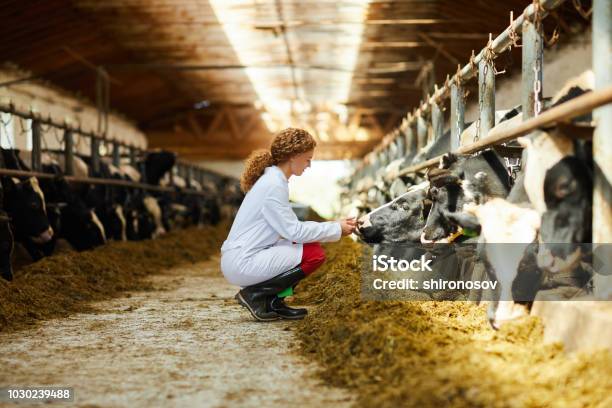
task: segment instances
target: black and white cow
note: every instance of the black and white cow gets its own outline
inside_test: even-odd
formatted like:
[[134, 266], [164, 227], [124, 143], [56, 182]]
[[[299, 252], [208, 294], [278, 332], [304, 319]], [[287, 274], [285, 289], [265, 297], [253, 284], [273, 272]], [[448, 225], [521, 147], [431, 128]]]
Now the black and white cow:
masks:
[[[3, 176], [2, 181], [3, 193], [3, 207], [10, 218], [15, 240], [23, 245], [34, 260], [42, 258], [48, 250], [48, 246], [53, 240], [54, 233], [47, 216], [45, 198], [37, 179], [33, 177], [22, 178]], [[23, 170], [29, 170], [19, 157], [18, 151], [11, 149], [2, 149], [2, 153], [4, 164], [8, 169]]]
[[445, 242], [453, 241], [449, 237], [455, 236], [460, 231], [459, 219], [464, 219], [463, 209], [465, 205], [483, 203], [489, 199], [497, 197], [506, 197], [511, 189], [509, 174], [502, 158], [492, 150], [486, 150], [475, 155], [458, 156], [451, 154], [443, 155], [439, 168], [428, 171], [429, 187], [428, 195], [432, 203], [431, 209], [421, 239], [422, 243]]
[[[5, 210], [0, 207], [0, 277], [6, 280], [11, 281], [13, 278], [13, 272], [11, 260], [14, 246], [14, 239], [10, 224], [10, 218]], [[0, 203], [4, 203], [4, 194], [1, 182], [0, 185]]]

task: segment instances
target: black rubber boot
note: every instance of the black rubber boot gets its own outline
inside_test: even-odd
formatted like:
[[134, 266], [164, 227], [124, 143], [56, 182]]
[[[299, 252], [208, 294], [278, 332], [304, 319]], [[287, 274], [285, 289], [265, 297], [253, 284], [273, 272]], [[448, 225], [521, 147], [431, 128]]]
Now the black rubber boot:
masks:
[[240, 304], [247, 308], [256, 320], [263, 321], [267, 321], [276, 320], [284, 316], [271, 309], [271, 304], [276, 295], [287, 288], [293, 286], [306, 276], [299, 265], [266, 281], [250, 286], [244, 288], [236, 295], [236, 299], [240, 302]]
[[279, 298], [278, 296], [270, 297], [269, 304], [269, 309], [277, 313], [280, 317], [284, 319], [295, 320], [303, 319], [307, 314], [307, 310], [303, 308], [294, 308], [290, 307], [285, 303], [283, 298]]

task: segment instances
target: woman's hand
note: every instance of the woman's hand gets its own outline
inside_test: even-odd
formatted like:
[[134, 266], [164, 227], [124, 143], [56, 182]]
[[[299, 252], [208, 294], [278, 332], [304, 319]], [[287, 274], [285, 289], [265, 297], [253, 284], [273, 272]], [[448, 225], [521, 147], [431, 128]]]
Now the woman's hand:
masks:
[[356, 227], [356, 219], [354, 218], [345, 218], [347, 219], [342, 219], [339, 221], [342, 229], [342, 236], [346, 236], [349, 235], [355, 231]]

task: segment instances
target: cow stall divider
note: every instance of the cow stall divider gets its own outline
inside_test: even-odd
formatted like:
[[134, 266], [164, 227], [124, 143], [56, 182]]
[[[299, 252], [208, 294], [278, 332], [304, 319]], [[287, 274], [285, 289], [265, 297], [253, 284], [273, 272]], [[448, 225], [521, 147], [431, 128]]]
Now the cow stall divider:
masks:
[[[0, 155], [0, 175], [6, 176], [21, 177], [54, 178], [55, 174], [42, 173], [42, 163], [41, 159], [43, 151], [48, 151], [63, 154], [65, 162], [65, 180], [70, 183], [112, 185], [159, 192], [171, 192], [189, 195], [210, 195], [210, 192], [195, 189], [190, 183], [191, 178], [201, 185], [205, 184], [206, 180], [213, 178], [228, 178], [215, 172], [193, 164], [178, 161], [170, 173], [170, 186], [153, 185], [141, 182], [93, 177], [99, 170], [101, 157], [100, 153], [101, 145], [107, 146], [110, 142], [112, 149], [107, 152], [114, 166], [120, 166], [122, 158], [127, 158], [131, 166], [136, 167], [140, 156], [144, 151], [133, 145], [115, 140], [108, 140], [104, 135], [84, 130], [66, 123], [61, 123], [33, 111], [29, 112], [18, 110], [11, 104], [0, 104], [0, 111], [22, 119], [31, 120], [32, 149], [31, 154], [31, 171], [17, 170], [4, 168], [4, 164]], [[89, 138], [91, 142], [90, 156], [91, 162], [89, 177], [78, 177], [74, 175], [75, 135]], [[63, 131], [63, 149], [59, 150], [43, 149], [45, 132], [42, 125]], [[184, 177], [187, 184], [186, 188], [175, 186], [173, 180], [175, 174]], [[145, 169], [141, 168], [139, 173], [144, 174]]]
[[[389, 133], [373, 151], [365, 156], [348, 181], [346, 191], [351, 195], [368, 191], [375, 186], [376, 175], [394, 159], [389, 152], [396, 151], [395, 159], [424, 151], [427, 134], [426, 118], [431, 121], [434, 141], [443, 135], [443, 102], [450, 94], [450, 149], [452, 153], [461, 154], [475, 153], [510, 141], [543, 127], [554, 125], [563, 126], [564, 122], [592, 111], [596, 126], [592, 137], [595, 173], [593, 200], [593, 243], [612, 243], [612, 126], [612, 0], [593, 0], [592, 19], [593, 69], [595, 80], [595, 90], [543, 111], [543, 59], [544, 45], [547, 41], [541, 20], [566, 0], [534, 0], [515, 20], [511, 12], [509, 26], [496, 38], [489, 37], [487, 45], [476, 55], [473, 51], [469, 62], [463, 67], [459, 66], [452, 78], [448, 76], [441, 88], [435, 84], [433, 94], [425, 98], [416, 109], [406, 115], [400, 126]], [[495, 68], [494, 61], [500, 54], [512, 47], [522, 47], [521, 97], [523, 122], [511, 128], [495, 130]], [[472, 143], [461, 146], [460, 137], [465, 128], [465, 83], [474, 76], [478, 76], [478, 117], [476, 121], [476, 135]], [[441, 155], [392, 172], [382, 177], [387, 181], [405, 175], [417, 173], [439, 164]], [[592, 13], [584, 11], [579, 1], [574, 0], [573, 4], [582, 17], [586, 18]], [[595, 282], [595, 293], [597, 297], [610, 298], [612, 293], [598, 293], [599, 285]], [[405, 138], [401, 145], [406, 147], [398, 153], [399, 138]], [[597, 279], [612, 279], [611, 276], [598, 276]], [[553, 40], [559, 33], [553, 32]], [[609, 283], [600, 287], [612, 287]], [[579, 132], [572, 137], [581, 137]]]

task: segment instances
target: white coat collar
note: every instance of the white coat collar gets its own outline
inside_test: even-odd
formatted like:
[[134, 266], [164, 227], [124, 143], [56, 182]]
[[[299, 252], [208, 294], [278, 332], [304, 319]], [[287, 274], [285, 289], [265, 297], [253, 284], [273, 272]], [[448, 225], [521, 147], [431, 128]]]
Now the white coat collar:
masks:
[[287, 183], [288, 181], [284, 173], [278, 166], [274, 165], [273, 166], [267, 167], [265, 170], [265, 172], [272, 172], [277, 174], [283, 181]]

